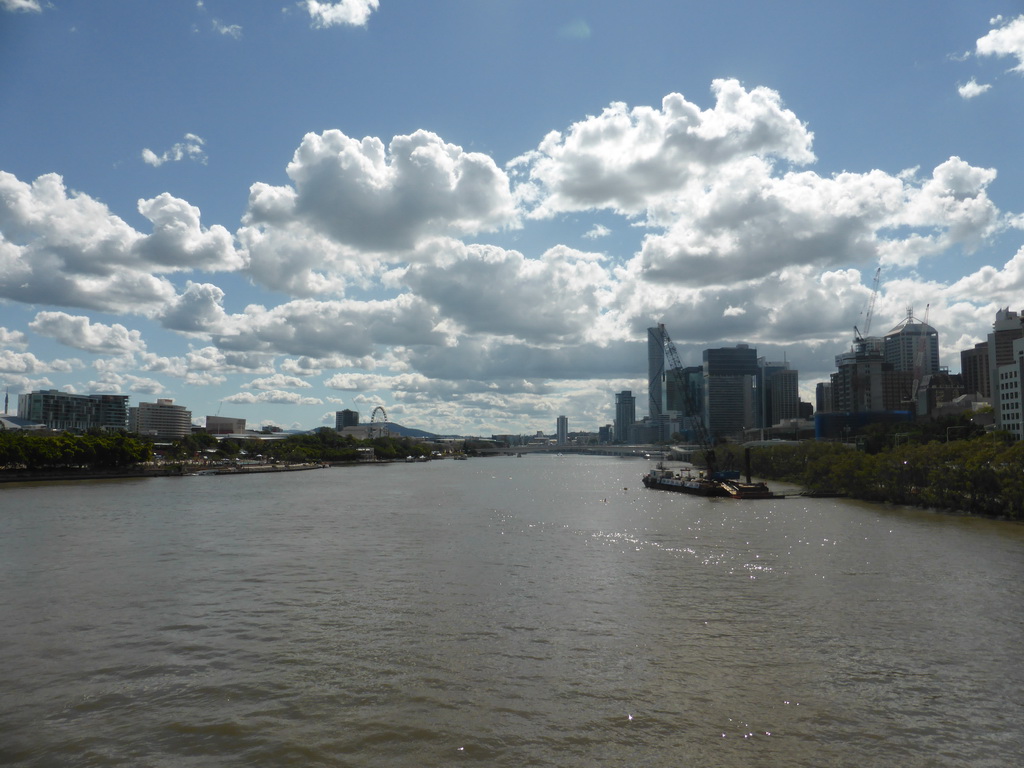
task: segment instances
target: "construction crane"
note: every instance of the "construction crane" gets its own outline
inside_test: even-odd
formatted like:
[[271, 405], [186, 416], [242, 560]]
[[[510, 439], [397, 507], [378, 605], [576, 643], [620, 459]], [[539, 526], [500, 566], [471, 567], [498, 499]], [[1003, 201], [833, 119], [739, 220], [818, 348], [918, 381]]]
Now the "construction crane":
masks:
[[[913, 372], [914, 378], [912, 389], [912, 400], [916, 412], [917, 406], [918, 394], [921, 381], [923, 377], [924, 361], [924, 357], [927, 346], [928, 337], [927, 332], [930, 303], [926, 305], [926, 309], [922, 323], [922, 328], [917, 341], [917, 348], [915, 351]], [[912, 320], [912, 310], [907, 314]]]
[[705, 461], [709, 478], [719, 471], [711, 439], [697, 405], [694, 401], [693, 395], [682, 374], [682, 365], [676, 348], [668, 333], [664, 324], [659, 324], [659, 328], [662, 335], [665, 350], [669, 356], [670, 372], [682, 393], [686, 407], [690, 414], [691, 424]]
[[876, 270], [873, 280], [872, 290], [865, 319], [865, 326], [864, 335], [866, 336], [870, 333], [870, 329], [873, 315], [874, 308], [879, 288], [881, 265]]
[[[682, 374], [682, 365], [677, 351], [664, 325], [659, 324], [665, 350], [669, 358], [671, 374], [682, 392], [687, 409], [690, 413], [691, 424], [704, 458], [706, 469], [705, 477], [699, 482], [712, 487], [714, 491], [703, 495], [725, 495], [733, 498], [752, 499], [774, 498], [773, 494], [764, 482], [750, 482], [750, 453], [748, 448], [746, 453], [747, 461], [747, 482], [740, 482], [738, 471], [721, 472], [718, 466], [711, 438], [694, 398]], [[651, 487], [647, 475], [644, 482], [647, 487]], [[660, 487], [655, 479], [653, 487]], [[673, 490], [680, 490], [677, 483]], [[670, 472], [662, 468], [661, 472]]]
[[881, 269], [880, 265], [876, 270], [873, 280], [871, 293], [867, 309], [864, 320], [864, 329], [863, 335], [855, 324], [854, 328], [856, 342], [863, 342], [869, 335], [876, 300], [879, 288]]

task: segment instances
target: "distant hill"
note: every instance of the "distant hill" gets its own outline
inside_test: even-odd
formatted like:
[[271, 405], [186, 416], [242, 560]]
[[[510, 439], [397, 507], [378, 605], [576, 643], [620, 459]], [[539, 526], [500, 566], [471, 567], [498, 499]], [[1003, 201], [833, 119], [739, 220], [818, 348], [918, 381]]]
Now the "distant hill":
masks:
[[[394, 436], [428, 440], [437, 439], [461, 439], [463, 436], [455, 435], [441, 435], [414, 428], [407, 427], [390, 421], [386, 423], [390, 435]], [[314, 432], [325, 427], [319, 427], [312, 430], [283, 430], [281, 434], [300, 434], [310, 432]], [[363, 422], [358, 425], [364, 427], [369, 426], [368, 422]]]
[[418, 429], [406, 427], [393, 422], [388, 422], [387, 427], [391, 435], [421, 439], [437, 439], [443, 437], [454, 437], [452, 436], [444, 436]]

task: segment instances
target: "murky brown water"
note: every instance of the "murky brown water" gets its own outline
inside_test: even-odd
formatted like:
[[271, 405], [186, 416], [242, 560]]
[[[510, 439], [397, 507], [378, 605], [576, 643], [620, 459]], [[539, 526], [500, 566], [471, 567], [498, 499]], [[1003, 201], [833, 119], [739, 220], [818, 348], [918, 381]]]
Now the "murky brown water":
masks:
[[202, 477], [0, 489], [0, 764], [18, 766], [887, 766], [1011, 766], [1024, 754], [1024, 526], [831, 500], [712, 501], [642, 489], [642, 462], [566, 456], [334, 469], [264, 477]]

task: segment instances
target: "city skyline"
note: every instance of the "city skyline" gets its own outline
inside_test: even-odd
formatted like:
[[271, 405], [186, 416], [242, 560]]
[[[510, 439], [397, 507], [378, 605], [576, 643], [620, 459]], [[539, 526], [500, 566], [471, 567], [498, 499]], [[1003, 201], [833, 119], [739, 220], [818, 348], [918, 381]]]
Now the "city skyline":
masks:
[[46, 389], [128, 395], [133, 402], [174, 399], [200, 420], [217, 412], [291, 429], [333, 426], [337, 411], [385, 408], [394, 422], [434, 432], [483, 435], [551, 429], [559, 415], [587, 431], [614, 422], [614, 393], [631, 391], [648, 412], [647, 329], [665, 322], [685, 365], [700, 365], [702, 350], [744, 343], [800, 372], [800, 398], [809, 402], [864, 323], [876, 269], [882, 270], [869, 333], [882, 337], [915, 308], [939, 333], [941, 365], [958, 372], [961, 352], [988, 338], [998, 308], [1024, 309], [1024, 173], [1014, 151], [1024, 117], [1024, 16], [1013, 2], [939, 3], [929, 15], [909, 1], [832, 8], [832, 4], [729, 2], [694, 8], [668, 2], [500, 2], [369, 0], [271, 5], [186, 0], [156, 4], [0, 1], [0, 109], [19, 118], [0, 124], [0, 385], [14, 394]]

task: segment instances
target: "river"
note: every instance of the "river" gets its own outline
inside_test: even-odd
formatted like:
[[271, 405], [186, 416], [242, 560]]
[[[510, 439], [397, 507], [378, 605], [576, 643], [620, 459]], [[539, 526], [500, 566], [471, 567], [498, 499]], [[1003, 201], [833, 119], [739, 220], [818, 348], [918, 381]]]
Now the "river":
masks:
[[329, 469], [265, 476], [169, 478], [0, 487], [0, 762], [4, 766], [716, 766], [865, 766], [1007, 768], [1024, 755], [1024, 525], [828, 499], [708, 500], [642, 488], [646, 462], [602, 457], [529, 456]]

